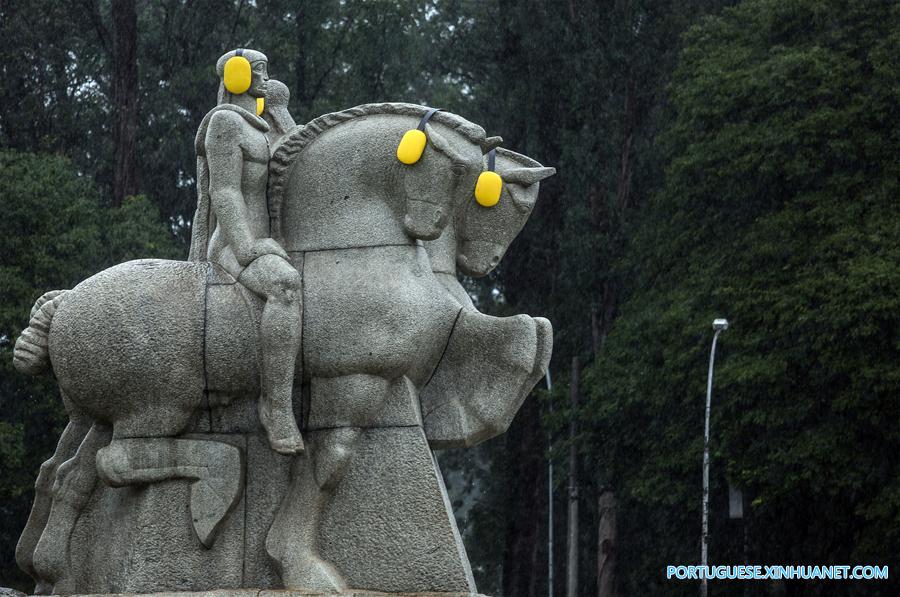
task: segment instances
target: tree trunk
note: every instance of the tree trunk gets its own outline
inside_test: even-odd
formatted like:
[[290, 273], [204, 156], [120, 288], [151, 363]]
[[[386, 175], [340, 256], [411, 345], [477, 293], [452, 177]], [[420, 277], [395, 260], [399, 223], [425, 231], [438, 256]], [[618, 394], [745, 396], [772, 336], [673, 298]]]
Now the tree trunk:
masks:
[[630, 206], [631, 194], [631, 183], [633, 168], [633, 147], [637, 121], [636, 90], [636, 84], [633, 76], [629, 75], [626, 87], [625, 107], [623, 121], [623, 132], [624, 138], [621, 150], [620, 165], [617, 183], [617, 204], [619, 211], [621, 224], [626, 221], [626, 213]]
[[136, 155], [136, 148], [138, 117], [137, 27], [135, 0], [112, 0], [112, 14], [114, 34], [114, 86], [115, 120], [114, 138], [116, 162], [113, 189], [113, 201], [115, 206], [120, 206], [126, 196], [138, 193]]
[[520, 597], [542, 597], [545, 574], [545, 567], [534, 564], [544, 555], [543, 544], [547, 501], [546, 482], [545, 440], [540, 422], [540, 410], [538, 402], [534, 398], [526, 400], [507, 434], [505, 451], [511, 456], [506, 459], [511, 471], [507, 506], [508, 510], [506, 540], [502, 568], [502, 594]]
[[578, 567], [579, 551], [578, 547], [579, 525], [579, 513], [577, 471], [577, 449], [575, 443], [577, 428], [576, 420], [578, 407], [580, 370], [579, 365], [579, 359], [576, 355], [572, 360], [572, 370], [570, 386], [571, 412], [569, 435], [570, 444], [569, 453], [568, 508], [567, 570], [566, 597], [578, 597]]
[[298, 2], [296, 13], [296, 19], [295, 26], [296, 30], [297, 56], [295, 63], [295, 79], [296, 83], [292, 95], [295, 98], [294, 109], [295, 114], [305, 115], [306, 99], [307, 94], [306, 71], [306, 63], [309, 58], [307, 50], [306, 25], [306, 17], [303, 4]]
[[616, 522], [616, 505], [614, 492], [607, 490], [600, 495], [598, 503], [599, 524], [598, 529], [598, 597], [616, 597], [615, 580], [617, 533]]

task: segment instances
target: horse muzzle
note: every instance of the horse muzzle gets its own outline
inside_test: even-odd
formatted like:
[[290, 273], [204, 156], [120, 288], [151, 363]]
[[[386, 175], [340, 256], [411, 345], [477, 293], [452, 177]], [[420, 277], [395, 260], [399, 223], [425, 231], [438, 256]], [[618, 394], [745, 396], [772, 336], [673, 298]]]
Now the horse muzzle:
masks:
[[457, 257], [457, 265], [463, 274], [474, 277], [480, 277], [488, 274], [498, 265], [506, 250], [502, 245], [488, 241], [462, 241]]
[[424, 240], [433, 240], [439, 237], [449, 221], [449, 212], [441, 206], [421, 200], [407, 200], [407, 213], [404, 218], [404, 230], [413, 238]]

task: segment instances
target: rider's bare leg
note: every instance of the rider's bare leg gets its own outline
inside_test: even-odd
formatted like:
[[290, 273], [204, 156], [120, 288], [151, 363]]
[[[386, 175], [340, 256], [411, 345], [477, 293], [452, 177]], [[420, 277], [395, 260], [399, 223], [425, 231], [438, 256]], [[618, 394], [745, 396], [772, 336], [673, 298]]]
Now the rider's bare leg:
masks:
[[259, 415], [272, 449], [280, 453], [293, 454], [303, 451], [303, 442], [293, 413], [292, 400], [294, 373], [301, 340], [301, 278], [296, 269], [281, 257], [274, 255], [264, 255], [251, 263], [241, 274], [238, 281], [266, 300], [260, 323], [260, 348], [262, 355], [261, 385], [262, 389], [259, 405]]

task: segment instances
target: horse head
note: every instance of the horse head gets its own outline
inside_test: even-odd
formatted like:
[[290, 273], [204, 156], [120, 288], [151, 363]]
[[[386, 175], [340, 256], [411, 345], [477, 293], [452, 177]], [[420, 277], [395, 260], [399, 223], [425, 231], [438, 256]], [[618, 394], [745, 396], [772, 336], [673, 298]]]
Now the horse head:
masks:
[[554, 174], [556, 170], [551, 167], [545, 167], [527, 156], [499, 147], [496, 151], [496, 170], [504, 181], [500, 200], [492, 207], [482, 207], [472, 199], [458, 214], [456, 225], [457, 240], [456, 255], [456, 264], [464, 274], [475, 277], [484, 276], [494, 269], [503, 257], [510, 244], [523, 228], [535, 205], [538, 195], [540, 181]]
[[411, 237], [424, 240], [432, 240], [438, 237], [456, 212], [471, 196], [482, 168], [482, 152], [481, 145], [485, 137], [482, 129], [451, 114], [440, 113], [425, 126], [427, 140], [426, 147], [420, 160], [411, 166], [399, 165], [401, 181], [400, 191], [405, 200], [404, 228]]

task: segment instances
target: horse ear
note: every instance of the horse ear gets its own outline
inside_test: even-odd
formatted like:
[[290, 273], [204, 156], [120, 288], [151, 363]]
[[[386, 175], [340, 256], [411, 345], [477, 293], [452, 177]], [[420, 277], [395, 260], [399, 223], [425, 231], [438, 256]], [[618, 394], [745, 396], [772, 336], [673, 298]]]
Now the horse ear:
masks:
[[481, 144], [482, 152], [486, 154], [493, 149], [495, 149], [500, 146], [503, 142], [503, 138], [499, 136], [492, 136], [486, 138]]
[[527, 187], [553, 175], [556, 173], [556, 169], [552, 167], [535, 167], [529, 168], [523, 167], [509, 170], [502, 173], [502, 177], [505, 183], [516, 184]]
[[437, 132], [435, 128], [429, 124], [426, 124], [426, 131], [428, 142], [431, 143], [435, 150], [445, 155], [450, 158], [453, 163], [466, 163], [466, 158], [457, 152], [445, 138]]

